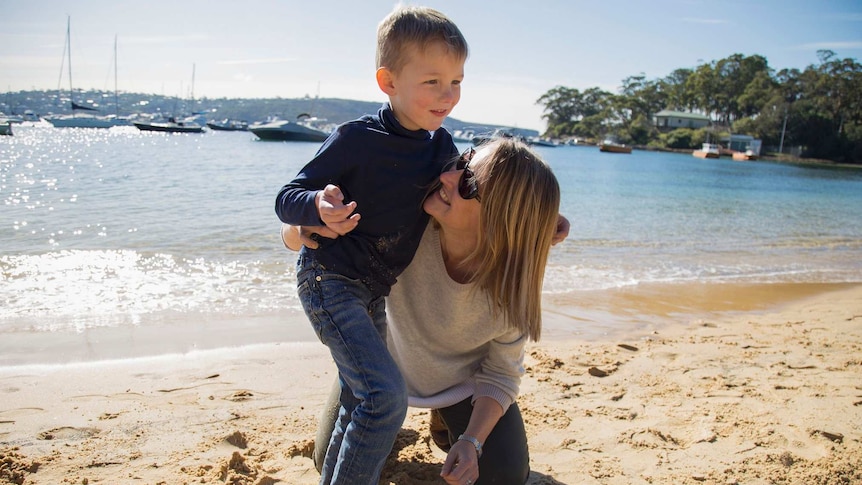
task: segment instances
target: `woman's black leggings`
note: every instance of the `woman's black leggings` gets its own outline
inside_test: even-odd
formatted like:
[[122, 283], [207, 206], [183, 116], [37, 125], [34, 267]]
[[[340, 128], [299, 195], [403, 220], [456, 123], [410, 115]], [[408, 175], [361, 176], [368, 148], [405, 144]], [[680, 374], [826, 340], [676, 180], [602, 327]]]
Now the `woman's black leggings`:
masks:
[[[523, 485], [527, 480], [529, 473], [529, 453], [523, 419], [517, 404], [513, 403], [494, 428], [483, 445], [483, 454], [479, 461], [479, 469], [480, 475], [476, 485], [502, 484]], [[315, 467], [320, 470], [326, 454], [326, 450], [338, 413], [340, 388], [337, 379], [320, 418], [313, 456]], [[437, 410], [447, 428], [450, 445], [456, 441], [458, 436], [466, 430], [473, 408], [471, 402], [472, 398], [468, 398], [454, 405]]]

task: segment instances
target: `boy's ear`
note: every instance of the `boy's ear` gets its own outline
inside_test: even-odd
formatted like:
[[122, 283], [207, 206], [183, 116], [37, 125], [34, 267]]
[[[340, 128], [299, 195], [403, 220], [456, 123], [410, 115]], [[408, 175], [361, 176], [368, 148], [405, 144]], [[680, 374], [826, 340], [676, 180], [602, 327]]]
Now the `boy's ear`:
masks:
[[395, 94], [394, 78], [393, 74], [389, 69], [385, 67], [377, 68], [376, 74], [376, 78], [379, 88], [386, 94], [391, 96]]

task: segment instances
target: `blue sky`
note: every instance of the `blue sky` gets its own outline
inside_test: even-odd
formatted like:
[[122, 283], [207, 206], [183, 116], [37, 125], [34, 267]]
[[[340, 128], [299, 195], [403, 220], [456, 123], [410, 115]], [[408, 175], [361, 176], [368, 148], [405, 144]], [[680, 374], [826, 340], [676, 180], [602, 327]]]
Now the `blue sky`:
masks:
[[[71, 16], [73, 82], [76, 88], [113, 89], [113, 41], [118, 36], [119, 90], [181, 96], [190, 96], [194, 68], [194, 97], [298, 97], [315, 95], [384, 102], [385, 98], [374, 82], [375, 26], [397, 3], [390, 0], [253, 0], [248, 2], [216, 0], [153, 0], [138, 2], [109, 0], [43, 1], [0, 0], [0, 92], [28, 89], [68, 89], [68, 77], [59, 80], [67, 16]], [[739, 53], [764, 55], [772, 68], [803, 68], [817, 63], [816, 50], [831, 49], [841, 58], [862, 58], [862, 0], [759, 0], [737, 1], [659, 0], [536, 0], [528, 2], [450, 0], [407, 2], [437, 8], [457, 23], [471, 45], [461, 102], [452, 115], [460, 120], [541, 129], [545, 126], [536, 98], [557, 85], [583, 89], [595, 86], [614, 92], [625, 77], [642, 73], [651, 79], [664, 77], [676, 68], [691, 67]]]

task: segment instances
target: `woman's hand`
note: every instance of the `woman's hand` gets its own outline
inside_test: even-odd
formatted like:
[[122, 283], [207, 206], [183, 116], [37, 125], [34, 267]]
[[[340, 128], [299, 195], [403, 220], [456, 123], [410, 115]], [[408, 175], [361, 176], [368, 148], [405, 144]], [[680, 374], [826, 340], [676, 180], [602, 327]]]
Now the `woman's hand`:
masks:
[[282, 224], [281, 233], [283, 243], [287, 249], [299, 251], [303, 245], [311, 249], [316, 249], [319, 245], [316, 239], [311, 236], [316, 235], [332, 239], [339, 237], [339, 234], [325, 226], [294, 226], [286, 224]]
[[452, 445], [441, 471], [441, 476], [447, 484], [454, 485], [470, 485], [476, 482], [479, 476], [477, 449], [468, 441], [459, 440]]
[[474, 444], [468, 437], [473, 437], [483, 444], [505, 412], [498, 402], [487, 396], [479, 396], [473, 403], [473, 408], [467, 428], [464, 430], [463, 437], [469, 439], [459, 439], [453, 443], [441, 471], [441, 476], [449, 485], [472, 485], [479, 477], [479, 452]]

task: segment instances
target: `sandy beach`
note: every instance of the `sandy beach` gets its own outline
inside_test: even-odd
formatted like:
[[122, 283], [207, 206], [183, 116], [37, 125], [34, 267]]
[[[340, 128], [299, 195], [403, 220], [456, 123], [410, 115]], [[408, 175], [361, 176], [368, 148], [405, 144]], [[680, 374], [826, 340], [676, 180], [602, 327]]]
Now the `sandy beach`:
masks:
[[[531, 456], [531, 484], [862, 484], [862, 286], [842, 286], [800, 291], [774, 286], [753, 291], [738, 287], [722, 291], [688, 288], [683, 292], [601, 293], [585, 302], [586, 310], [573, 311], [570, 303], [547, 299], [545, 339], [527, 347], [526, 373], [519, 402], [526, 420]], [[334, 367], [324, 347], [316, 342], [251, 345], [229, 350], [203, 350], [163, 356], [57, 365], [0, 366], [0, 483], [25, 484], [316, 484], [318, 477], [310, 458], [318, 413], [334, 377]], [[432, 445], [427, 430], [428, 410], [411, 409], [384, 473], [384, 484], [436, 484], [445, 454]], [[610, 314], [632, 321], [632, 332], [573, 332], [580, 322], [595, 323]]]

